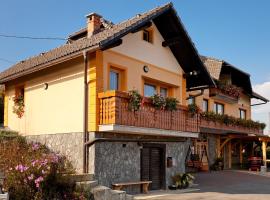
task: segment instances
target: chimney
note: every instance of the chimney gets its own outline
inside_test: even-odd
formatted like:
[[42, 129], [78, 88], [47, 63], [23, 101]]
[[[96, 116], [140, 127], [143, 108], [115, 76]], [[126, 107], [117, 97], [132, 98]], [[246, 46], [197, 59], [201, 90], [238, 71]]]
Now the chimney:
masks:
[[90, 37], [96, 33], [100, 30], [102, 24], [101, 20], [102, 16], [96, 13], [91, 13], [86, 16], [87, 20], [87, 36]]

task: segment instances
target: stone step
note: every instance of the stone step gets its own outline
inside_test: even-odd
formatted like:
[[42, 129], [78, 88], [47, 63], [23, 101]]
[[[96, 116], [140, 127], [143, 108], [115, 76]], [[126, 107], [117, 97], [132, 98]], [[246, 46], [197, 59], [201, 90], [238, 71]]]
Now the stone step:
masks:
[[0, 200], [8, 200], [9, 198], [8, 194], [0, 194]]
[[114, 190], [110, 190], [111, 196], [111, 200], [126, 200], [126, 192], [124, 191]]
[[134, 196], [132, 195], [126, 194], [126, 199], [124, 200], [134, 200]]
[[93, 174], [89, 174], [85, 173], [86, 174], [71, 174], [65, 175], [70, 181], [75, 182], [91, 181], [94, 181], [94, 176]]
[[80, 190], [87, 191], [89, 191], [95, 187], [99, 186], [98, 185], [98, 182], [94, 180], [95, 181], [88, 181], [76, 182], [76, 188]]
[[110, 191], [111, 189], [107, 187], [103, 186], [98, 186], [94, 188], [91, 191], [93, 195], [95, 200], [110, 200]]

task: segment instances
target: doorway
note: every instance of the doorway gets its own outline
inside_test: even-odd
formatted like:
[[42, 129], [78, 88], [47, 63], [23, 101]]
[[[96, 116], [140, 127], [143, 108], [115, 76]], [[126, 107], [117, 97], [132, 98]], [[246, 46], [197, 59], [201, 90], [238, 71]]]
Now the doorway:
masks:
[[165, 159], [166, 145], [160, 144], [143, 144], [143, 148], [141, 150], [141, 180], [149, 180], [153, 182], [150, 185], [150, 190], [155, 190], [164, 189], [166, 188], [165, 183]]

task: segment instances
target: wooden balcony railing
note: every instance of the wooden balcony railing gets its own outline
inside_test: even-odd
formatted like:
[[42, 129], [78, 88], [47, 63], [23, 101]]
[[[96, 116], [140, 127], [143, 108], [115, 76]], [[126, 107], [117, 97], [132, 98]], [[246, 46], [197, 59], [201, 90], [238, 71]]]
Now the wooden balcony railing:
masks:
[[167, 130], [198, 133], [201, 132], [202, 128], [206, 128], [214, 130], [220, 130], [225, 133], [231, 133], [262, 134], [264, 130], [258, 129], [254, 129], [241, 126], [231, 125], [227, 125], [223, 123], [209, 121], [201, 117], [200, 118], [200, 114], [192, 116], [189, 113], [187, 107], [179, 105], [176, 111], [156, 110], [151, 104], [149, 99], [145, 97], [144, 105], [140, 107], [139, 111], [134, 112], [129, 110], [128, 107], [129, 101], [128, 94], [124, 92], [114, 91], [106, 91], [108, 92], [99, 93], [100, 111], [100, 118], [99, 125], [113, 125], [111, 124], [139, 127], [160, 129]]
[[197, 115], [191, 117], [188, 112], [186, 107], [182, 106], [178, 106], [177, 110], [175, 111], [157, 110], [150, 105], [149, 99], [145, 98], [144, 105], [140, 107], [139, 111], [133, 112], [128, 109], [128, 94], [123, 92], [115, 91], [107, 91], [99, 94], [100, 106], [100, 125], [114, 124], [121, 125], [140, 127], [160, 129], [170, 130], [174, 131], [193, 132], [199, 133], [199, 119]]
[[259, 135], [263, 134], [263, 130], [262, 129], [250, 128], [241, 126], [233, 125], [228, 125], [223, 123], [210, 121], [206, 120], [202, 118], [200, 120], [200, 128], [206, 128], [210, 129], [221, 130], [226, 133], [226, 132], [229, 133], [229, 132], [251, 134], [255, 134]]
[[221, 89], [217, 88], [210, 88], [209, 91], [209, 95], [214, 98], [218, 100], [227, 101], [225, 102], [232, 103], [236, 103], [238, 102], [238, 98], [234, 96], [228, 94], [222, 91]]

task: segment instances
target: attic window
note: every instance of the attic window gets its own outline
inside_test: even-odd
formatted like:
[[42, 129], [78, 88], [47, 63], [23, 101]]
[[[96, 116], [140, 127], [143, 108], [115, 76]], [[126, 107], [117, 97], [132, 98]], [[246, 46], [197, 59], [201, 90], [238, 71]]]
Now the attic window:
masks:
[[153, 30], [146, 29], [148, 30], [143, 30], [143, 40], [150, 43], [153, 43]]

